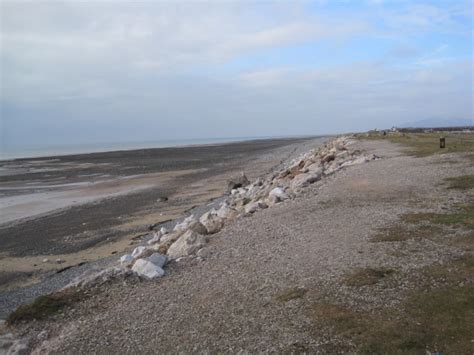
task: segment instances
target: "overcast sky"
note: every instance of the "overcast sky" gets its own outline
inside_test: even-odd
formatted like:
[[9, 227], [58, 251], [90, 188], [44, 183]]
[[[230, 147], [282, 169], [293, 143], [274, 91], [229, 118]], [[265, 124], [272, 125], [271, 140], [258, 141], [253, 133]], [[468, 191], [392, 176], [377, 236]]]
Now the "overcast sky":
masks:
[[224, 137], [318, 134], [372, 129], [427, 119], [471, 120], [473, 116], [473, 72], [472, 1], [300, 1], [257, 2], [145, 1], [1, 1], [1, 133], [3, 149], [20, 146]]

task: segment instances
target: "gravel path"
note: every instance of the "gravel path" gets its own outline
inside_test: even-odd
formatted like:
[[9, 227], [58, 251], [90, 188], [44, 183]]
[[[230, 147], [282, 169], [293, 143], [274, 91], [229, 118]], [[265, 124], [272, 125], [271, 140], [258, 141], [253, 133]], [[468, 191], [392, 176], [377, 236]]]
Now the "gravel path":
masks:
[[[359, 266], [387, 266], [407, 273], [459, 253], [454, 247], [439, 248], [429, 240], [421, 241], [422, 247], [402, 258], [391, 252], [398, 248], [397, 243], [370, 243], [370, 238], [376, 229], [393, 223], [399, 215], [408, 211], [419, 210], [428, 203], [436, 209], [466, 198], [466, 194], [446, 190], [438, 184], [446, 177], [474, 173], [474, 166], [462, 163], [436, 164], [444, 157], [413, 158], [403, 155], [398, 147], [386, 142], [357, 142], [356, 147], [380, 155], [382, 159], [361, 165], [349, 167], [311, 186], [303, 195], [248, 217], [241, 217], [213, 236], [202, 260], [192, 259], [168, 264], [166, 277], [154, 282], [140, 281], [134, 278], [118, 281], [102, 287], [101, 291], [52, 321], [18, 327], [20, 334], [34, 336], [44, 329], [50, 340], [43, 344], [45, 350], [61, 353], [132, 353], [209, 352], [267, 351], [286, 352], [302, 348], [312, 352], [321, 352], [327, 339], [323, 330], [313, 330], [307, 310], [308, 303], [329, 294], [347, 295], [348, 301], [360, 307], [370, 308], [397, 303], [403, 290], [412, 286], [408, 283], [371, 292], [352, 294], [339, 282], [345, 273]], [[286, 302], [278, 301], [275, 297], [285, 291], [297, 287], [306, 290], [305, 296]]]

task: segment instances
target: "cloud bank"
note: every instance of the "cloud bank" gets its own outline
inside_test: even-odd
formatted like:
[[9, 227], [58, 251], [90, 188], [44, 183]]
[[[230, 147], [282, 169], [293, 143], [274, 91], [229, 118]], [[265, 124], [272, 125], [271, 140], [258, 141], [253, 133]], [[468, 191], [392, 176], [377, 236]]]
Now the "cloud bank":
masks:
[[331, 2], [220, 3], [216, 2], [81, 2], [77, 1], [31, 2], [2, 1], [1, 6], [1, 127], [3, 148], [27, 145], [141, 141], [192, 138], [315, 134], [363, 130], [425, 119], [473, 119], [472, 9], [469, 2], [446, 2], [437, 5], [407, 2], [362, 2], [335, 5]]

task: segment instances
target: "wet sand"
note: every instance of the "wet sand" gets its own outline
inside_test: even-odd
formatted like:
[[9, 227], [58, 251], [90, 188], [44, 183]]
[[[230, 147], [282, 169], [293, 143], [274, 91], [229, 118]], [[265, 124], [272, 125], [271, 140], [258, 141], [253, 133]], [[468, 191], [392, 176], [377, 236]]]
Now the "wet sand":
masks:
[[[131, 248], [137, 237], [147, 233], [152, 225], [176, 218], [191, 208], [218, 197], [224, 193], [227, 179], [243, 169], [251, 179], [265, 173], [309, 139], [273, 139], [204, 146], [135, 150], [28, 159], [0, 162], [0, 288], [18, 286], [19, 281], [29, 282], [42, 273], [103, 258]], [[61, 264], [56, 264], [55, 259], [61, 259]]]

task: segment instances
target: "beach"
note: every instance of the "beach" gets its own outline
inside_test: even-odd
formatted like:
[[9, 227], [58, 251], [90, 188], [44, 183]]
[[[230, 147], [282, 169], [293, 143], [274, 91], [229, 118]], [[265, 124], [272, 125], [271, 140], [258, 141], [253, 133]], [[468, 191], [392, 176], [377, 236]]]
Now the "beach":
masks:
[[139, 237], [149, 232], [150, 227], [179, 217], [195, 206], [206, 203], [225, 194], [227, 178], [244, 171], [251, 178], [267, 173], [286, 158], [310, 145], [319, 144], [309, 139], [273, 139], [198, 146], [134, 150], [15, 160], [1, 162], [0, 215], [0, 290], [12, 290], [40, 282], [47, 276], [64, 268], [105, 258], [131, 248]]
[[[121, 252], [73, 267], [59, 270], [33, 285], [2, 293], [0, 309], [3, 313], [38, 294], [49, 295], [11, 313], [4, 328], [0, 328], [0, 344], [37, 353], [146, 352], [231, 352], [322, 353], [392, 353], [401, 348], [416, 352], [441, 352], [471, 353], [473, 348], [469, 328], [472, 323], [472, 229], [473, 195], [472, 134], [447, 134], [448, 150], [439, 151], [437, 134], [407, 135], [397, 133], [387, 136], [375, 133], [295, 142], [260, 152], [255, 160], [247, 159], [246, 167], [251, 174], [265, 169], [265, 174], [246, 179], [234, 177], [230, 194], [197, 204], [172, 221], [148, 227], [155, 230], [140, 234]], [[199, 185], [192, 183], [183, 190], [188, 199]], [[203, 179], [199, 184], [215, 185], [218, 180]]]

